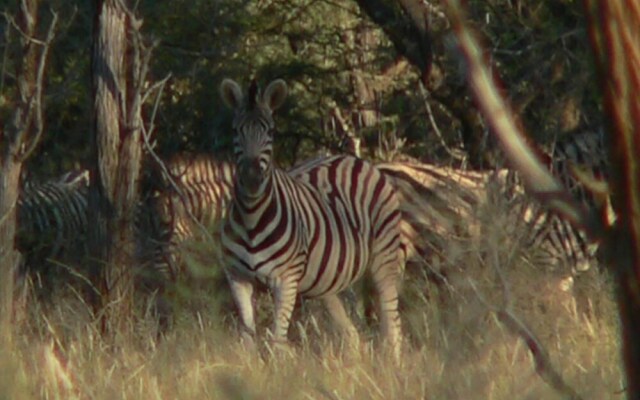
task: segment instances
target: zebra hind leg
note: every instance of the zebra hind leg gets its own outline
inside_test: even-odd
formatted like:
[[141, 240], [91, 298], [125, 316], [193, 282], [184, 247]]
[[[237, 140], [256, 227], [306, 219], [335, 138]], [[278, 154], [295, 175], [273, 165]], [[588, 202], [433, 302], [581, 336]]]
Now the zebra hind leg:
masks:
[[357, 349], [359, 346], [360, 340], [358, 332], [351, 319], [348, 315], [345, 309], [342, 301], [337, 294], [332, 294], [328, 295], [325, 295], [322, 299], [329, 314], [337, 326], [343, 338], [345, 339], [348, 346], [353, 349]]
[[401, 322], [398, 307], [398, 287], [400, 274], [400, 270], [397, 257], [395, 252], [392, 253], [379, 255], [374, 258], [374, 264], [371, 269], [372, 278], [377, 294], [381, 335], [387, 347], [391, 351], [397, 363], [400, 361], [402, 342], [402, 335]]

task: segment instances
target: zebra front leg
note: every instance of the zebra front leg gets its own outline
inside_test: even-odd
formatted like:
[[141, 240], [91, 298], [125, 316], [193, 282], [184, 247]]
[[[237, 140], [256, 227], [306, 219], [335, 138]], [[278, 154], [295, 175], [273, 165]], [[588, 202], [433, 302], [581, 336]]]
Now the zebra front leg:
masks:
[[255, 341], [256, 330], [255, 319], [255, 312], [253, 302], [254, 282], [244, 278], [240, 277], [232, 272], [227, 272], [226, 275], [229, 282], [234, 301], [239, 312], [242, 324], [241, 329], [241, 337], [242, 341], [247, 348], [253, 350], [256, 348]]
[[289, 275], [284, 277], [278, 278], [271, 280], [269, 285], [273, 291], [275, 310], [275, 315], [272, 333], [272, 340], [277, 343], [286, 343], [288, 330], [295, 303], [298, 290], [298, 283], [299, 279], [297, 275]]
[[332, 294], [328, 295], [325, 295], [322, 299], [329, 314], [338, 327], [342, 335], [347, 341], [348, 345], [352, 348], [357, 348], [359, 345], [359, 335], [351, 319], [347, 314], [342, 301], [337, 294]]

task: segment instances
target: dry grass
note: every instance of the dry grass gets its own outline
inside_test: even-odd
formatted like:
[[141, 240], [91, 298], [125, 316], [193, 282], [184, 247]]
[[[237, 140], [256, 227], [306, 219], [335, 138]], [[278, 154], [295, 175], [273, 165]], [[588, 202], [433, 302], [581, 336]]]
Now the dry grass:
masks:
[[[403, 365], [397, 366], [377, 354], [374, 329], [363, 329], [363, 343], [360, 349], [344, 349], [318, 305], [308, 301], [298, 314], [291, 331], [293, 346], [287, 349], [272, 349], [267, 345], [262, 346], [260, 356], [248, 352], [236, 341], [234, 319], [222, 304], [228, 296], [221, 288], [217, 294], [203, 292], [191, 306], [177, 307], [175, 326], [161, 339], [157, 341], [152, 319], [143, 315], [130, 331], [109, 342], [102, 339], [81, 302], [71, 299], [60, 299], [46, 310], [33, 308], [29, 317], [16, 333], [13, 344], [4, 348], [0, 360], [0, 398], [31, 399], [349, 399], [558, 399], [563, 397], [547, 385], [536, 372], [532, 356], [522, 340], [502, 325], [488, 307], [503, 306], [505, 289], [514, 313], [527, 324], [549, 353], [553, 366], [584, 399], [623, 398], [618, 319], [611, 286], [604, 274], [592, 271], [579, 278], [571, 291], [560, 290], [563, 274], [525, 264], [518, 255], [517, 242], [501, 236], [506, 231], [497, 213], [491, 217], [492, 227], [479, 239], [451, 243], [447, 265], [450, 287], [437, 286], [422, 279], [419, 272], [409, 271], [403, 294], [403, 320], [406, 337]], [[585, 308], [578, 304], [575, 298], [586, 298]], [[268, 318], [263, 316], [261, 325], [266, 326]], [[506, 287], [498, 277], [504, 274]], [[573, 296], [573, 289], [584, 296]]]

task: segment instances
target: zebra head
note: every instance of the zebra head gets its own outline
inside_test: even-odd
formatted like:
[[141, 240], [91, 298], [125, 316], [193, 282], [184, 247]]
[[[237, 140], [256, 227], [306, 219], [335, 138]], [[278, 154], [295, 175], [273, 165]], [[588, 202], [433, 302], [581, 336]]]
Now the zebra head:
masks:
[[231, 108], [235, 110], [235, 116], [233, 122], [233, 127], [236, 132], [234, 140], [234, 150], [237, 168], [236, 180], [241, 191], [246, 195], [255, 196], [260, 193], [266, 184], [266, 177], [272, 172], [273, 134], [275, 127], [272, 112], [282, 105], [287, 95], [287, 84], [281, 79], [271, 82], [262, 94], [259, 89], [255, 80], [250, 85], [247, 97], [245, 98], [239, 85], [231, 79], [223, 79], [220, 90], [223, 101]]

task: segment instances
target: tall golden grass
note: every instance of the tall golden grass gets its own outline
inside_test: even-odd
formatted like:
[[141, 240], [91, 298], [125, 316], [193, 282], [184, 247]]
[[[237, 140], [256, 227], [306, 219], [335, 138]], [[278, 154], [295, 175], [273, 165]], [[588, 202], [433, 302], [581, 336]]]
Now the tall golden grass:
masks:
[[[623, 396], [619, 325], [611, 285], [607, 276], [594, 269], [576, 278], [572, 288], [563, 269], [532, 265], [521, 260], [524, 249], [511, 228], [515, 225], [499, 204], [487, 204], [477, 209], [479, 219], [492, 222], [480, 237], [453, 239], [447, 252], [452, 255], [442, 267], [447, 273], [449, 285], [435, 285], [422, 277], [422, 271], [408, 269], [403, 291], [402, 315], [406, 338], [402, 365], [397, 366], [377, 353], [376, 328], [360, 326], [363, 342], [358, 349], [344, 348], [322, 308], [313, 302], [307, 302], [298, 313], [291, 330], [292, 345], [286, 349], [274, 349], [267, 343], [261, 344], [260, 355], [246, 351], [236, 338], [236, 321], [223, 304], [229, 296], [224, 287], [200, 285], [174, 305], [175, 325], [159, 340], [154, 321], [142, 306], [135, 324], [114, 338], [104, 339], [87, 306], [75, 296], [58, 296], [52, 304], [30, 307], [24, 323], [16, 329], [13, 342], [2, 349], [0, 360], [0, 398], [13, 399], [513, 399], [557, 399], [564, 397], [549, 386], [537, 372], [532, 355], [521, 338], [501, 324], [493, 311], [507, 298], [515, 315], [526, 323], [550, 355], [551, 366], [585, 399], [614, 399]], [[262, 301], [261, 326], [263, 331], [269, 320], [269, 301]]]

